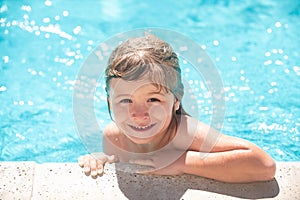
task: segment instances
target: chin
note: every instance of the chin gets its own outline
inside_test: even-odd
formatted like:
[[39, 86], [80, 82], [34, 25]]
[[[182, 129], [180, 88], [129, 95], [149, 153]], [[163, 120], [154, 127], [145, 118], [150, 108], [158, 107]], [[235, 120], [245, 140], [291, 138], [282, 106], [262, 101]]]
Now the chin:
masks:
[[151, 142], [153, 140], [150, 138], [138, 138], [130, 137], [129, 135], [129, 138], [133, 143], [138, 144], [147, 144]]

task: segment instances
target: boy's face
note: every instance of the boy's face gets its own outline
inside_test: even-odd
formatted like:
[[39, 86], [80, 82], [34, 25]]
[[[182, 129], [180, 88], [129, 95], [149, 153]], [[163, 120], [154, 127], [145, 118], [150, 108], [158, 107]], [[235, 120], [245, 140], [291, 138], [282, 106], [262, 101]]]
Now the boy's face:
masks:
[[170, 123], [171, 122], [172, 114], [175, 110], [179, 108], [179, 101], [175, 100], [174, 95], [170, 92], [166, 92], [164, 89], [160, 90], [149, 80], [145, 79], [133, 81], [126, 81], [120, 78], [113, 78], [110, 82], [110, 95], [109, 102], [111, 107], [115, 122], [120, 129], [124, 132], [129, 139], [138, 144], [144, 144], [150, 142], [161, 134], [164, 134]]

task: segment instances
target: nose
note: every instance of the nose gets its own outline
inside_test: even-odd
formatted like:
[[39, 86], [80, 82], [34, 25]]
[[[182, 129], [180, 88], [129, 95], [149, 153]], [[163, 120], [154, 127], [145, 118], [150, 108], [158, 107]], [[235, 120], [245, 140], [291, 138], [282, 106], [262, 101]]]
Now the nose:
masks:
[[141, 125], [148, 125], [150, 122], [149, 108], [145, 105], [141, 104], [133, 104], [129, 109], [131, 120], [135, 122], [136, 124]]

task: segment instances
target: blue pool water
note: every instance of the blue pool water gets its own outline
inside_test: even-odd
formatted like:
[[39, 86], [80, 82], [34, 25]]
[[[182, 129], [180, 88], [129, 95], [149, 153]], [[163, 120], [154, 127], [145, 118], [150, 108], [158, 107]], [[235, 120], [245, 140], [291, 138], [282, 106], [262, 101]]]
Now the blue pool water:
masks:
[[[11, 1], [5, 0], [0, 2], [0, 156], [0, 161], [9, 161], [30, 160], [38, 162], [55, 162], [76, 161], [78, 156], [87, 152], [76, 130], [76, 126], [73, 119], [72, 100], [74, 79], [85, 59], [99, 43], [118, 33], [138, 28], [151, 27], [159, 27], [179, 32], [189, 37], [201, 45], [215, 63], [223, 80], [226, 98], [226, 116], [222, 132], [250, 140], [268, 152], [276, 161], [300, 161], [299, 133], [300, 121], [300, 103], [299, 99], [300, 87], [300, 41], [298, 28], [300, 27], [300, 2], [292, 0], [282, 1], [271, 0], [261, 1], [257, 0], [237, 1], [230, 0], [220, 1], [210, 0], [194, 1], [136, 1], [132, 0], [126, 1], [115, 0], [109, 1], [50, 1]], [[104, 103], [96, 113], [102, 126], [110, 121]], [[199, 106], [204, 122], [212, 109], [204, 104]], [[198, 82], [185, 71], [184, 77], [190, 80], [190, 84], [197, 88]], [[96, 103], [103, 103], [106, 95], [99, 93]]]

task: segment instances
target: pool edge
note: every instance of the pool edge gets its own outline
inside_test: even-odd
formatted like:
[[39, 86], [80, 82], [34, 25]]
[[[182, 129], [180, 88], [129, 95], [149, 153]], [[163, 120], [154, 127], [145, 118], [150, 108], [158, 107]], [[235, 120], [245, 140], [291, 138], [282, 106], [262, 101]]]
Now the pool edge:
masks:
[[157, 199], [155, 198], [164, 199], [300, 199], [300, 173], [300, 162], [277, 162], [277, 169], [275, 179], [271, 181], [245, 184], [234, 184], [224, 183], [200, 177], [186, 175], [174, 177], [160, 176], [148, 176], [138, 175], [129, 172], [132, 170], [131, 166], [125, 165], [116, 167], [123, 170], [116, 170], [115, 163], [106, 167], [104, 175], [95, 179], [85, 175], [80, 167], [75, 163], [47, 163], [39, 164], [32, 162], [0, 162], [0, 174], [2, 178], [0, 188], [0, 199], [94, 199]]

